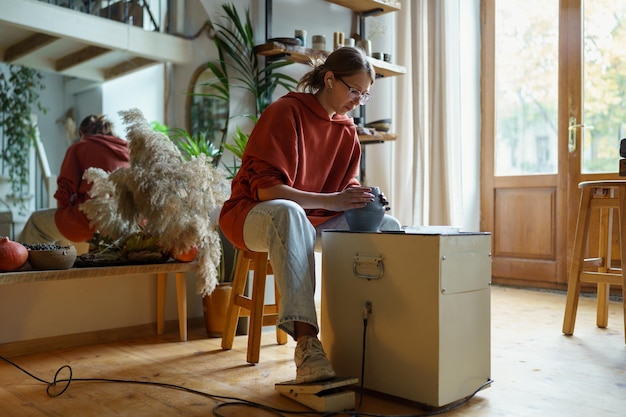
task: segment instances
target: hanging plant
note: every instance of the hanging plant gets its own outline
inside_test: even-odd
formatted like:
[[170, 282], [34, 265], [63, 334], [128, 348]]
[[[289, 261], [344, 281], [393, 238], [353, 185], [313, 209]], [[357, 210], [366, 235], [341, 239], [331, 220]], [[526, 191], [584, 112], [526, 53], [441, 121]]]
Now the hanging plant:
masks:
[[36, 124], [31, 118], [34, 108], [45, 114], [47, 110], [40, 102], [39, 92], [45, 88], [42, 79], [42, 74], [35, 70], [20, 66], [8, 65], [8, 75], [0, 70], [0, 133], [3, 145], [1, 154], [2, 170], [8, 174], [11, 184], [11, 198], [22, 212], [26, 211], [26, 204], [29, 187], [29, 158], [31, 145], [35, 143], [36, 137]]

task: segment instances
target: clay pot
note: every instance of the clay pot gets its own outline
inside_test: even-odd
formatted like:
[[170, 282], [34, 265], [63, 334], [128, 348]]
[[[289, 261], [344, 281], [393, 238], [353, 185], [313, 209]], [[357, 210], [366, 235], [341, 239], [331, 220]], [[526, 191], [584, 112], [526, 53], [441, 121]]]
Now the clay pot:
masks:
[[28, 262], [33, 270], [59, 270], [72, 268], [76, 259], [76, 249], [72, 244], [71, 246], [58, 249], [40, 250], [29, 250]]
[[214, 291], [209, 295], [203, 297], [203, 308], [206, 332], [209, 337], [222, 337], [226, 316], [226, 312], [231, 295], [232, 289], [232, 282], [223, 282], [218, 284]]
[[375, 196], [374, 200], [362, 208], [347, 210], [345, 215], [350, 231], [361, 232], [378, 232], [385, 213], [385, 208], [379, 197], [380, 195], [380, 191], [379, 187], [371, 187], [371, 193]]

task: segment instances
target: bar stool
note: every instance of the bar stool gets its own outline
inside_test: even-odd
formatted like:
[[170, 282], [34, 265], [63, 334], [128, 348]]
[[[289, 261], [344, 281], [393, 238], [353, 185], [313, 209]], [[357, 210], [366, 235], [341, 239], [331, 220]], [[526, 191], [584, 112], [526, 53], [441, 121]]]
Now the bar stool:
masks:
[[[626, 281], [626, 206], [626, 180], [608, 180], [580, 182], [581, 195], [569, 276], [565, 313], [563, 325], [563, 333], [567, 335], [573, 335], [580, 292], [581, 282], [597, 284], [597, 326], [603, 328], [608, 325], [608, 302], [610, 290], [610, 285], [621, 285], [623, 298], [625, 342], [626, 337]], [[599, 258], [585, 258], [585, 246], [588, 240], [590, 225], [591, 209], [600, 209], [599, 250]], [[611, 264], [611, 235], [615, 208], [618, 212], [620, 251], [620, 268], [614, 268]]]
[[[265, 304], [265, 287], [267, 275], [273, 273], [267, 252], [254, 252], [246, 250], [238, 250], [231, 296], [227, 310], [221, 347], [229, 351], [232, 347], [239, 317], [250, 316], [250, 321], [248, 334], [247, 363], [259, 363], [262, 327], [277, 324], [278, 306], [280, 296], [277, 288], [274, 284], [275, 304]], [[249, 276], [249, 271], [253, 271], [252, 289], [250, 296], [245, 296], [244, 292], [247, 280]], [[277, 328], [276, 333], [277, 344], [287, 344], [287, 334]]]

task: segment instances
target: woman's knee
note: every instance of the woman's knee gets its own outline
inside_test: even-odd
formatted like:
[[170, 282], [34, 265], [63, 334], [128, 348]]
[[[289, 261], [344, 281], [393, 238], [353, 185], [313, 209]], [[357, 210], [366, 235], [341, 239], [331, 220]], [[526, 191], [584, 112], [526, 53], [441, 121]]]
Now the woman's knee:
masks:
[[276, 209], [274, 212], [274, 224], [282, 228], [287, 228], [291, 230], [296, 229], [302, 230], [304, 233], [308, 232], [308, 234], [315, 235], [315, 230], [314, 228], [308, 219], [304, 210], [300, 205], [290, 200], [274, 200], [276, 204]]
[[[291, 241], [294, 239], [302, 240], [303, 237], [307, 240], [314, 242], [315, 234], [315, 230], [306, 217], [306, 213], [302, 207], [292, 200], [272, 200], [263, 202], [254, 207], [249, 214], [244, 225], [244, 240], [249, 248], [255, 250], [255, 248], [271, 246], [271, 242], [275, 242], [279, 241], [286, 242]], [[309, 239], [305, 238], [309, 235]]]

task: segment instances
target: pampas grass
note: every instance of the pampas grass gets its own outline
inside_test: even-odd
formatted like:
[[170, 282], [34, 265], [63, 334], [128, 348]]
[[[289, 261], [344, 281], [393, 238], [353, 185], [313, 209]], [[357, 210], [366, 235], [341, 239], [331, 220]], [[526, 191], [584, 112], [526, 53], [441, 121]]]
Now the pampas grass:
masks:
[[91, 198], [79, 207], [101, 233], [114, 239], [142, 229], [147, 235], [158, 236], [162, 247], [181, 253], [189, 251], [194, 245], [198, 246], [197, 265], [198, 283], [197, 292], [202, 295], [210, 294], [218, 282], [221, 253], [221, 243], [214, 219], [228, 196], [229, 184], [223, 170], [214, 167], [204, 155], [186, 161], [173, 142], [163, 133], [154, 131], [138, 108], [119, 112], [125, 124], [130, 154], [130, 167], [118, 169], [109, 174], [97, 168], [88, 169], [84, 177], [93, 184], [90, 194]]

